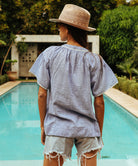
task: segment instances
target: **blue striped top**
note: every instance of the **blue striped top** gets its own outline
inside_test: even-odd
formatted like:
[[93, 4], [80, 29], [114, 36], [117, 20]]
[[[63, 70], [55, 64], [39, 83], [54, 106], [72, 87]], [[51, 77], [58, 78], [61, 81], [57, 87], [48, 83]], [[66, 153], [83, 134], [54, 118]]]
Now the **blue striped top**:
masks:
[[35, 62], [30, 70], [37, 78], [37, 83], [43, 88], [48, 90], [47, 107], [47, 111], [44, 124], [45, 128], [46, 135], [69, 137], [73, 138], [76, 137], [91, 137], [100, 136], [100, 132], [98, 123], [95, 116], [92, 103], [92, 95], [95, 97], [100, 95], [113, 86], [118, 82], [114, 74], [111, 69], [103, 59], [103, 58], [97, 55], [92, 53], [86, 49], [82, 47], [65, 44], [61, 46], [53, 46], [49, 47], [41, 53]]

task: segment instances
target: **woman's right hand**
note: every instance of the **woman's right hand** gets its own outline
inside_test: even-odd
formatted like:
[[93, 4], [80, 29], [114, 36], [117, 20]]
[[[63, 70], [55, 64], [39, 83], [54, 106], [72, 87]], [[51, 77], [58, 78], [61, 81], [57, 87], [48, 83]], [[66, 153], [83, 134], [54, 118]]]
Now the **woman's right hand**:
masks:
[[41, 128], [41, 142], [44, 146], [45, 144], [45, 135], [46, 137], [45, 133], [44, 128]]

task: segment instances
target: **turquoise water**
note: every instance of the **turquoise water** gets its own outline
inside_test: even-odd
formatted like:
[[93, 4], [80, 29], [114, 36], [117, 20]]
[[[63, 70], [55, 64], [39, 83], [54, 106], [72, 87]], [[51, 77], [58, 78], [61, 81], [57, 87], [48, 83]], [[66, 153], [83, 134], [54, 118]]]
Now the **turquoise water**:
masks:
[[[39, 115], [38, 109], [37, 100], [38, 87], [36, 83], [22, 83], [5, 94], [0, 97], [0, 160], [39, 160], [43, 159], [43, 145], [41, 145], [40, 138]], [[104, 95], [105, 105], [105, 116], [103, 134], [104, 147], [101, 153], [102, 158], [117, 159], [138, 158], [138, 153], [137, 149], [138, 145], [138, 119], [127, 112], [127, 111]], [[73, 159], [77, 157], [75, 155], [76, 151], [75, 147], [73, 148], [72, 157]]]

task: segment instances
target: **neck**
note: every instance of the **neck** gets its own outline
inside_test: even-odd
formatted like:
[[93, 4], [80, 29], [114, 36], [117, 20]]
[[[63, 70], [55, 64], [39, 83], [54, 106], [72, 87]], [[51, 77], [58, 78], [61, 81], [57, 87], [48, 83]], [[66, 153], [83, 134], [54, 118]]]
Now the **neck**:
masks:
[[83, 47], [81, 45], [72, 38], [73, 37], [69, 35], [67, 40], [67, 44], [76, 46]]

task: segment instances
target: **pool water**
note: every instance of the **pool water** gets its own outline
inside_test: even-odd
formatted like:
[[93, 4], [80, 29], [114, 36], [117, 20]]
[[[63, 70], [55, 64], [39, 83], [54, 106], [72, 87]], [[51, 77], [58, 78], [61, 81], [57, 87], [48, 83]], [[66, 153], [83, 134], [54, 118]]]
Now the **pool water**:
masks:
[[[0, 97], [0, 160], [39, 160], [43, 159], [43, 145], [41, 145], [40, 134], [40, 127], [38, 106], [37, 101], [38, 85], [35, 83], [22, 83], [17, 86], [11, 90]], [[104, 96], [105, 104], [105, 117], [104, 122], [103, 135], [104, 147], [101, 152], [101, 157], [108, 159], [121, 159], [138, 158], [138, 153], [137, 149], [138, 145], [138, 119], [129, 113], [124, 109], [106, 96]], [[72, 159], [76, 159], [76, 150], [74, 146], [73, 148], [72, 155]]]

